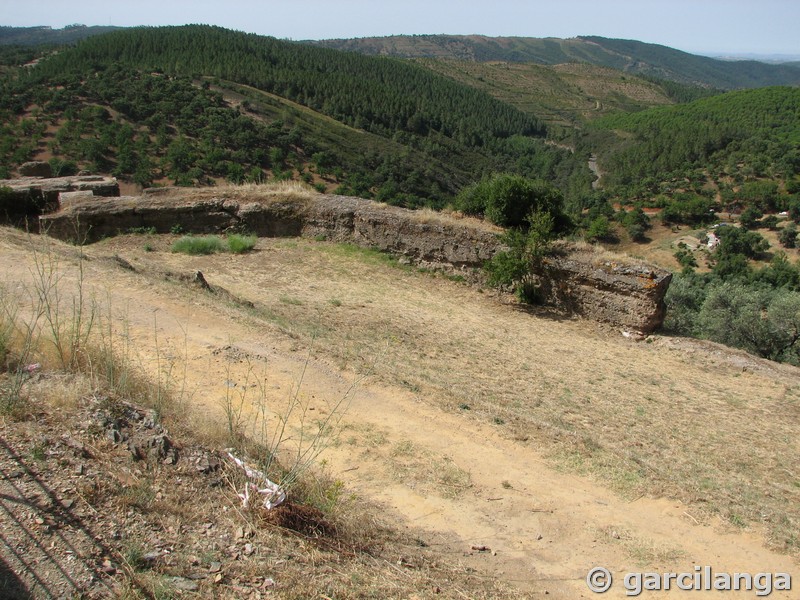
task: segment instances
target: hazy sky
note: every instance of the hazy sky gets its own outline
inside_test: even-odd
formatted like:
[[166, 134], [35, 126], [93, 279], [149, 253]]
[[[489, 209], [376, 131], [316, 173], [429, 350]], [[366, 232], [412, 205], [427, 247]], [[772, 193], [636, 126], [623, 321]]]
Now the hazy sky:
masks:
[[631, 39], [662, 44], [694, 53], [759, 53], [800, 55], [800, 0], [371, 0], [0, 0], [0, 25], [22, 26], [47, 25], [59, 28], [69, 24], [134, 26], [203, 23], [294, 40], [432, 33], [465, 34], [477, 33], [493, 36], [569, 37], [591, 35]]

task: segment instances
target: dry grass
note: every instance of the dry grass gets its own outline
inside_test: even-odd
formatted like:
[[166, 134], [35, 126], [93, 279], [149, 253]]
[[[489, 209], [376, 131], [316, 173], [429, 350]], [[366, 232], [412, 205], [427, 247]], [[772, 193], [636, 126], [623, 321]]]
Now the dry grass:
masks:
[[[106, 432], [85, 424], [100, 409], [114, 413], [124, 410], [126, 398], [159, 409], [162, 422], [183, 437], [177, 443], [184, 453], [197, 448], [197, 439], [191, 437], [188, 412], [179, 403], [183, 393], [180, 364], [186, 361], [156, 340], [157, 364], [144, 369], [138, 361], [123, 319], [122, 333], [114, 327], [112, 318], [92, 308], [93, 328], [81, 337], [81, 346], [75, 348], [79, 361], [48, 360], [22, 383], [21, 394], [38, 417], [2, 434], [9, 444], [26, 444], [25, 439], [58, 440], [67, 436], [84, 436], [93, 479], [74, 483], [75, 494], [99, 523], [105, 533], [115, 530], [113, 520], [126, 521], [125, 537], [102, 540], [113, 548], [106, 558], [118, 565], [114, 595], [126, 598], [171, 597], [176, 594], [176, 578], [199, 570], [205, 574], [199, 590], [219, 598], [237, 598], [274, 580], [270, 591], [282, 598], [334, 597], [339, 598], [399, 598], [427, 592], [442, 598], [512, 598], [522, 596], [502, 584], [477, 577], [455, 562], [450, 562], [381, 524], [377, 510], [344, 491], [340, 482], [309, 470], [298, 484], [296, 498], [305, 498], [325, 521], [324, 535], [290, 532], [271, 525], [257, 512], [239, 511], [235, 494], [238, 472], [224, 472], [227, 485], [220, 486], [198, 474], [191, 464], [182, 463], [184, 471], [178, 479], [159, 463], [140, 463], [132, 470], [127, 445], [110, 443]], [[71, 463], [49, 457], [47, 446], [34, 446], [27, 453], [40, 463], [41, 479], [59, 490], [65, 485], [49, 478], [59, 469], [67, 470]], [[168, 541], [171, 551], [166, 562], [146, 563], [143, 554], [152, 548], [152, 530]], [[454, 488], [465, 477], [461, 472], [432, 463], [431, 468], [438, 471], [436, 483]], [[38, 334], [27, 358], [47, 358], [42, 349], [53, 342]], [[206, 576], [208, 565], [217, 562], [225, 566], [220, 578]], [[20, 355], [15, 336], [5, 337], [8, 356]], [[235, 560], [230, 557], [230, 547], [243, 546], [246, 540], [253, 550], [240, 550]], [[75, 318], [75, 312], [62, 314], [63, 319]], [[243, 540], [236, 530], [247, 531]], [[24, 421], [30, 413], [17, 414]], [[46, 436], [37, 430], [47, 426]]]
[[[287, 529], [261, 510], [242, 510], [233, 487], [241, 485], [237, 471], [227, 467], [205, 476], [186, 463], [171, 467], [148, 462], [132, 464], [125, 444], [113, 445], [102, 435], [80, 430], [78, 426], [92, 419], [95, 408], [85, 401], [64, 411], [41, 402], [37, 419], [14, 424], [13, 429], [0, 422], [4, 443], [37, 467], [38, 492], [49, 489], [75, 499], [69, 523], [43, 535], [38, 548], [58, 553], [71, 525], [79, 525], [80, 536], [72, 536], [64, 571], [50, 573], [53, 561], [43, 560], [34, 570], [49, 583], [69, 575], [84, 561], [91, 567], [97, 557], [111, 565], [111, 572], [100, 579], [109, 597], [136, 599], [184, 597], [181, 586], [195, 580], [197, 597], [213, 597], [225, 600], [264, 595], [291, 600], [324, 597], [340, 599], [434, 597], [447, 599], [470, 598], [521, 598], [525, 596], [500, 583], [479, 576], [454, 560], [443, 559], [412, 536], [394, 531], [385, 526], [379, 509], [354, 496], [335, 498], [324, 515], [325, 531], [307, 532]], [[66, 435], [92, 453], [80, 459], [88, 475], [76, 477], [71, 454], [58, 444]], [[200, 449], [192, 437], [172, 437], [188, 455]], [[26, 508], [25, 518], [39, 517], [37, 502]], [[4, 527], [4, 540], [17, 540], [14, 526]], [[31, 529], [25, 539], [39, 541], [39, 529]], [[319, 515], [319, 510], [294, 508], [302, 514]], [[74, 581], [63, 581], [63, 588], [73, 590]], [[319, 486], [331, 492], [326, 479]]]
[[[465, 215], [460, 212], [447, 209], [440, 211], [425, 207], [422, 208], [408, 211], [407, 217], [410, 221], [421, 223], [440, 224], [461, 227], [468, 227], [502, 235], [505, 229], [483, 219], [472, 216]], [[388, 210], [398, 210], [397, 208], [385, 203], [375, 202], [372, 204], [376, 208]]]
[[[800, 429], [800, 391], [796, 368], [773, 366], [743, 369], [743, 365], [762, 365], [763, 361], [740, 362], [734, 353], [707, 345], [692, 353], [660, 343], [634, 345], [583, 321], [561, 322], [510, 309], [472, 289], [391, 266], [367, 253], [338, 251], [339, 246], [305, 240], [292, 241], [262, 240], [269, 262], [247, 257], [233, 269], [214, 256], [207, 263], [225, 287], [260, 302], [248, 318], [276, 323], [289, 335], [302, 336], [317, 332], [317, 349], [350, 371], [368, 368], [364, 357], [382, 357], [376, 379], [404, 387], [440, 407], [496, 426], [506, 435], [543, 450], [557, 466], [596, 477], [631, 497], [647, 494], [677, 498], [689, 503], [698, 516], [718, 515], [732, 524], [745, 523], [767, 526], [772, 546], [794, 553], [800, 548], [800, 451], [795, 433]], [[337, 298], [342, 304], [333, 307], [328, 299]]]
[[620, 527], [608, 526], [596, 531], [597, 538], [604, 540], [611, 540], [612, 543], [621, 545], [625, 552], [634, 562], [638, 567], [645, 567], [649, 565], [665, 565], [685, 557], [684, 552], [678, 549], [669, 547], [647, 538], [639, 537], [630, 531]]
[[616, 252], [605, 247], [600, 244], [594, 244], [581, 240], [577, 240], [566, 245], [556, 242], [555, 249], [564, 248], [569, 252], [587, 254], [591, 256], [591, 261], [593, 265], [598, 266], [609, 263], [639, 267], [650, 267], [645, 261], [620, 252]]
[[238, 184], [226, 183], [213, 187], [191, 188], [182, 188], [174, 187], [161, 189], [157, 188], [151, 193], [161, 198], [172, 198], [181, 199], [185, 198], [200, 199], [224, 198], [245, 201], [305, 201], [318, 197], [319, 193], [306, 183], [299, 181], [282, 181], [278, 182], [260, 184], [252, 183]]
[[452, 458], [444, 455], [437, 455], [415, 444], [409, 440], [400, 440], [394, 444], [386, 451], [380, 453], [382, 461], [387, 464], [388, 471], [395, 480], [412, 489], [416, 489], [423, 495], [433, 494], [443, 498], [452, 499], [459, 498], [469, 491], [472, 486], [470, 474], [453, 462]]

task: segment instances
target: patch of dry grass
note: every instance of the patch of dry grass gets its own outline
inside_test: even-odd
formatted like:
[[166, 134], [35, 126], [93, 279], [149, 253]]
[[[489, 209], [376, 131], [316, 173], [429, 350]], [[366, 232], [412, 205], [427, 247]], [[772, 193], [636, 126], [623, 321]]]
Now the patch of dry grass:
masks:
[[685, 557], [684, 551], [669, 547], [647, 538], [640, 537], [623, 528], [612, 526], [607, 526], [596, 530], [597, 537], [603, 541], [621, 545], [627, 555], [640, 567], [646, 567], [650, 565], [665, 565]]
[[645, 261], [620, 252], [616, 252], [605, 247], [600, 244], [593, 244], [582, 240], [578, 240], [567, 243], [559, 242], [554, 243], [554, 249], [562, 249], [569, 253], [579, 253], [589, 255], [592, 264], [598, 266], [608, 263], [641, 267], [650, 267]]
[[245, 201], [280, 201], [284, 200], [301, 201], [310, 200], [320, 195], [313, 187], [301, 181], [281, 181], [260, 184], [252, 183], [237, 184], [227, 183], [212, 187], [190, 188], [172, 188], [156, 189], [153, 193], [163, 198], [172, 198], [181, 199], [185, 198], [200, 199], [224, 198]]
[[445, 498], [456, 498], [461, 496], [472, 487], [471, 478], [469, 473], [455, 464], [449, 456], [438, 456], [416, 445], [408, 440], [401, 440], [393, 445], [388, 453], [384, 458], [388, 463], [390, 474], [399, 482], [413, 489], [418, 489], [426, 493], [432, 493]]
[[[472, 216], [468, 216], [458, 211], [446, 210], [439, 211], [426, 207], [407, 211], [407, 218], [411, 221], [419, 223], [429, 223], [465, 227], [487, 231], [498, 234], [501, 234], [506, 230], [483, 219]], [[377, 208], [391, 210], [398, 210], [398, 208], [384, 203], [376, 202], [372, 204]]]

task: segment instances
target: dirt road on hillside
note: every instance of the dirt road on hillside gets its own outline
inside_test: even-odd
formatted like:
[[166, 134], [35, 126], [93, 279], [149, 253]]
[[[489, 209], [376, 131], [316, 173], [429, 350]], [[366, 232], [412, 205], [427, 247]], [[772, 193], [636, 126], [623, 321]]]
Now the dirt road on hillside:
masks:
[[[374, 257], [352, 257], [337, 250], [306, 249], [310, 242], [262, 240], [253, 256], [194, 258], [168, 253], [168, 239], [127, 236], [86, 248], [85, 284], [99, 303], [109, 303], [121, 330], [127, 330], [144, 365], [152, 371], [170, 361], [186, 365], [187, 405], [201, 427], [220, 423], [224, 401], [256, 375], [265, 379], [269, 402], [284, 402], [294, 387], [322, 415], [359, 380], [335, 439], [321, 456], [327, 470], [357, 495], [379, 502], [395, 527], [413, 529], [420, 540], [487, 576], [510, 582], [532, 596], [570, 600], [593, 597], [585, 578], [592, 567], [605, 566], [616, 579], [606, 598], [627, 598], [622, 581], [626, 572], [693, 572], [696, 565], [712, 567], [715, 572], [790, 573], [800, 577], [797, 560], [767, 547], [770, 534], [756, 521], [741, 529], [689, 502], [631, 493], [632, 487], [597, 477], [595, 467], [544, 444], [552, 428], [542, 416], [522, 424], [522, 411], [546, 396], [562, 399], [564, 432], [609, 428], [580, 403], [598, 403], [626, 385], [645, 419], [663, 408], [669, 398], [677, 409], [664, 431], [690, 423], [679, 403], [696, 396], [729, 410], [713, 392], [725, 384], [745, 396], [793, 397], [798, 371], [754, 361], [742, 363], [712, 355], [687, 361], [686, 353], [667, 344], [636, 344], [590, 323], [527, 315], [462, 284], [387, 266]], [[30, 283], [34, 264], [24, 236], [13, 234], [0, 241], [0, 281], [17, 290]], [[260, 307], [258, 312], [220, 301], [187, 285], [164, 279], [163, 272], [190, 273], [201, 269], [209, 281]], [[53, 242], [66, 283], [76, 281], [78, 260], [75, 249]], [[650, 592], [641, 595], [648, 598], [704, 597], [715, 592]], [[740, 404], [730, 414], [734, 424], [751, 418]], [[616, 426], [635, 428], [620, 407]], [[517, 381], [503, 368], [516, 360]], [[113, 256], [123, 257], [135, 270], [123, 269]], [[793, 592], [774, 592], [772, 598], [791, 598]], [[663, 373], [683, 373], [683, 380], [671, 379]], [[688, 426], [702, 436], [702, 423]], [[725, 597], [755, 597], [753, 592]], [[669, 438], [654, 429], [650, 436]], [[735, 372], [742, 376], [727, 385]]]

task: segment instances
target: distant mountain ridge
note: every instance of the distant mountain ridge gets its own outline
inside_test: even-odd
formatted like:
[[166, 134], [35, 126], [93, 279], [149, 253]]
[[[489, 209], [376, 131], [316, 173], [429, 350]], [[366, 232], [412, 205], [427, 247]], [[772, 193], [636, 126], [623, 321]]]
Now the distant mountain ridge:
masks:
[[[372, 55], [381, 55], [402, 58], [433, 58], [480, 62], [506, 62], [551, 65], [576, 62], [612, 68], [633, 74], [659, 78], [680, 83], [724, 90], [744, 89], [779, 85], [800, 86], [800, 62], [768, 63], [755, 60], [727, 60], [692, 54], [661, 45], [632, 40], [614, 39], [597, 36], [581, 36], [574, 38], [492, 37], [481, 35], [400, 35], [394, 36], [347, 39], [309, 40], [300, 43]], [[45, 26], [29, 27], [14, 27], [0, 26], [0, 45], [32, 46], [73, 44], [81, 40], [123, 28], [111, 26], [89, 26], [78, 24], [57, 29]]]
[[71, 44], [86, 38], [120, 29], [120, 27], [110, 26], [88, 26], [80, 24], [76, 24], [59, 29], [54, 29], [48, 26], [16, 27], [0, 26], [0, 45], [15, 45], [26, 46]]
[[580, 62], [617, 69], [634, 74], [652, 76], [682, 83], [729, 90], [779, 85], [800, 85], [800, 68], [795, 64], [769, 64], [756, 61], [726, 61], [692, 54], [664, 46], [631, 40], [613, 39], [596, 36], [583, 36], [569, 39], [549, 38], [502, 37], [443, 35], [414, 35], [314, 41], [305, 43], [373, 55], [384, 55], [402, 58], [446, 58], [470, 61], [532, 62], [545, 65]]

